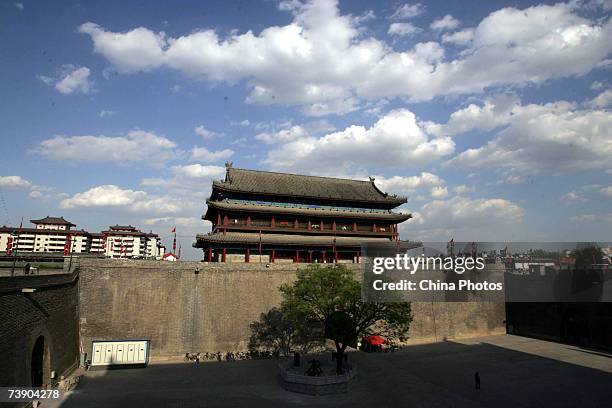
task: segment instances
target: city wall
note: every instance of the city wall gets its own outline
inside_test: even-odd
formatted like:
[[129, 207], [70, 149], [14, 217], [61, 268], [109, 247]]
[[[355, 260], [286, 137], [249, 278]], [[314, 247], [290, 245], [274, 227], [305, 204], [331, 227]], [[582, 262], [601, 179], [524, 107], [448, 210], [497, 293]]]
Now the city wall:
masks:
[[[296, 269], [305, 264], [257, 264], [81, 259], [79, 268], [80, 338], [82, 349], [91, 354], [91, 340], [151, 339], [151, 360], [180, 357], [187, 352], [220, 352], [246, 350], [250, 333], [249, 324], [271, 308], [279, 305], [282, 300], [278, 288], [281, 284], [294, 282]], [[503, 303], [444, 303], [420, 302], [413, 304], [414, 320], [411, 327], [409, 342], [413, 344], [504, 333], [505, 308]], [[348, 268], [358, 271], [359, 265], [346, 264]]]
[[56, 381], [62, 375], [66, 375], [77, 366], [79, 353], [78, 346], [78, 298], [77, 273], [60, 275], [5, 277], [0, 279], [0, 386], [30, 386], [32, 379], [32, 365], [38, 366], [32, 362], [36, 341], [43, 351], [43, 358], [39, 365], [42, 369], [42, 382], [47, 384], [51, 383], [51, 372], [56, 371]]

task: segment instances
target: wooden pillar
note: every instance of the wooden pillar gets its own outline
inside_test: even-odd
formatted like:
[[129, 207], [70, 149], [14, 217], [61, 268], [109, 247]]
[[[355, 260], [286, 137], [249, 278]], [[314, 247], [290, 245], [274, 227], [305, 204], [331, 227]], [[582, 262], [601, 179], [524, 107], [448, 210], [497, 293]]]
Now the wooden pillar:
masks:
[[324, 230], [324, 223], [322, 219], [320, 222], [320, 230]]
[[312, 263], [312, 253], [313, 251], [311, 250], [309, 251], [308, 252], [308, 263]]
[[250, 249], [248, 248], [246, 249], [245, 258], [245, 263], [249, 263], [250, 261]]
[[337, 221], [333, 220], [332, 227], [332, 231], [336, 231], [336, 222]]
[[309, 219], [308, 223], [308, 227], [307, 227], [310, 232], [312, 226], [311, 223], [311, 222]]
[[357, 232], [357, 224], [355, 221], [353, 224], [353, 231], [356, 232]]
[[228, 224], [228, 217], [226, 213], [224, 216], [223, 222], [226, 227]]
[[275, 218], [273, 215], [271, 218], [271, 228], [275, 228]]
[[227, 250], [224, 246], [222, 253], [222, 262], [226, 262], [227, 254]]
[[326, 261], [326, 251], [322, 251], [321, 254], [321, 263], [325, 263]]
[[213, 250], [212, 246], [209, 246], [208, 249], [208, 257], [207, 261], [210, 262], [214, 261], [213, 260]]
[[296, 250], [296, 256], [295, 254], [296, 263], [299, 263], [300, 262], [299, 251], [300, 250]]
[[221, 224], [221, 215], [219, 212], [217, 215], [217, 219], [216, 228], [218, 229]]
[[247, 217], [246, 223], [247, 227], [250, 227], [251, 225], [251, 218], [252, 217], [248, 216]]
[[356, 263], [360, 263], [360, 251], [357, 251], [356, 256]]
[[299, 223], [297, 217], [294, 222], [294, 229], [298, 229], [299, 227]]
[[376, 223], [374, 223], [372, 227], [372, 232], [376, 232], [377, 230]]
[[271, 258], [271, 262], [274, 263], [275, 259], [275, 251], [276, 250], [272, 249]]

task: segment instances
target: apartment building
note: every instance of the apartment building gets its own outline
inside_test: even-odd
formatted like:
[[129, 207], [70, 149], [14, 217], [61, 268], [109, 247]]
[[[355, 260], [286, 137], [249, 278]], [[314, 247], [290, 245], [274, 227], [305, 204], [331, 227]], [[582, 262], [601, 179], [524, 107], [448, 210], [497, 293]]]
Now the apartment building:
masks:
[[100, 233], [90, 233], [84, 230], [72, 229], [77, 226], [61, 217], [48, 217], [30, 221], [35, 227], [0, 227], [0, 254], [9, 255], [14, 252], [29, 252], [75, 254], [84, 253], [98, 254], [112, 258], [153, 258], [160, 259], [164, 255], [165, 249], [157, 234], [143, 232], [132, 226], [114, 226]]

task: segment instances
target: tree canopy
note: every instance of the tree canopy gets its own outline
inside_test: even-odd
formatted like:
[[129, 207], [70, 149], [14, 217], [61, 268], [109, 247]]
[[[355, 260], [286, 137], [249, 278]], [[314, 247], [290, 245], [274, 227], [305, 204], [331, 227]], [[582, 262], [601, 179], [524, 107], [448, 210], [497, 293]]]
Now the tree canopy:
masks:
[[371, 303], [362, 301], [361, 292], [361, 284], [354, 278], [354, 273], [341, 265], [312, 265], [297, 271], [297, 279], [294, 283], [281, 286], [280, 290], [283, 295], [282, 310], [290, 321], [307, 321], [320, 322], [326, 329], [326, 337], [334, 341], [338, 355], [338, 371], [342, 372], [342, 355], [348, 346], [354, 346], [358, 338], [373, 333], [381, 334], [389, 339], [404, 339], [407, 335], [412, 318], [410, 304], [406, 302], [380, 303]]

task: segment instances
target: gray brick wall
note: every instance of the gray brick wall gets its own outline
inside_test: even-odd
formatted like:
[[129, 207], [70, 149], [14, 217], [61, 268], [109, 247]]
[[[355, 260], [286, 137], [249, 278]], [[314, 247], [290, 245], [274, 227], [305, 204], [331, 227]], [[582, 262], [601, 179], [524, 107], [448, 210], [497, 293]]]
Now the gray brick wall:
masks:
[[[56, 371], [59, 376], [68, 373], [78, 363], [78, 307], [77, 282], [65, 283], [66, 279], [58, 275], [57, 280], [63, 282], [56, 286], [53, 281], [54, 277], [47, 279], [43, 286], [39, 286], [41, 278], [22, 278], [13, 281], [9, 278], [2, 278], [0, 289], [0, 306], [0, 386], [31, 386], [31, 361], [34, 344], [39, 336], [44, 336], [45, 348], [44, 381], [50, 383], [50, 371]], [[12, 282], [23, 287], [36, 287], [36, 293], [21, 293], [20, 290], [8, 289]]]
[[[295, 280], [295, 270], [304, 264], [272, 264], [267, 268], [261, 264], [225, 264], [219, 263], [81, 259], [79, 285], [81, 346], [90, 354], [92, 340], [151, 339], [151, 359], [179, 357], [187, 352], [221, 352], [246, 349], [250, 333], [248, 324], [259, 318], [260, 314], [279, 304], [282, 299], [277, 289], [282, 284]], [[467, 337], [504, 333], [505, 304], [495, 303], [420, 303], [413, 303], [414, 320], [410, 334], [410, 343], [420, 343]], [[348, 265], [357, 272], [359, 265]]]

